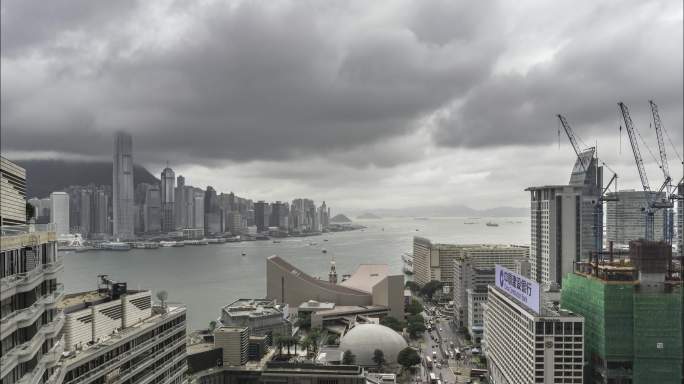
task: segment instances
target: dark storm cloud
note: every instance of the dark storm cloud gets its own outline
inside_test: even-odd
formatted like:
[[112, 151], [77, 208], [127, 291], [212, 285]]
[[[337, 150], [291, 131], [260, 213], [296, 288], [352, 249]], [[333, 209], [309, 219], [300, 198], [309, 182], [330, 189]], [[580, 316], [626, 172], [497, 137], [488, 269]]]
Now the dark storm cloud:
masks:
[[[397, 11], [385, 15], [382, 6], [375, 10], [378, 16], [369, 17], [365, 3], [280, 2], [260, 1], [199, 5], [147, 6], [137, 5], [132, 16], [125, 12], [109, 12], [108, 24], [121, 26], [119, 31], [79, 19], [101, 20], [103, 16], [87, 12], [50, 23], [44, 32], [13, 42], [11, 51], [3, 56], [3, 85], [2, 119], [6, 148], [18, 151], [56, 151], [95, 154], [111, 151], [111, 132], [123, 128], [133, 132], [137, 157], [151, 162], [166, 159], [203, 162], [227, 160], [286, 159], [303, 156], [341, 153], [415, 132], [419, 119], [446, 104], [486, 78], [502, 46], [491, 25], [497, 16], [492, 7], [450, 7], [444, 2], [421, 2], [392, 5]], [[3, 2], [3, 34], [21, 36], [20, 31], [29, 27], [12, 18], [22, 16], [24, 24], [32, 24], [28, 11], [16, 12], [17, 2]], [[407, 158], [401, 154], [393, 161], [385, 152], [377, 162], [372, 152], [353, 159], [355, 163], [379, 163], [388, 166]], [[28, 74], [19, 67], [35, 65], [34, 81], [8, 79]], [[406, 13], [413, 6], [419, 11]]]
[[[555, 113], [563, 112], [585, 140], [617, 130], [617, 100], [629, 102], [639, 125], [647, 124], [647, 99], [655, 98], [672, 135], [679, 138], [682, 121], [682, 30], [681, 3], [668, 1], [594, 2], [533, 2], [414, 0], [379, 2], [357, 1], [233, 1], [229, 2], [127, 1], [47, 1], [10, 0], [2, 2], [2, 149], [25, 153], [54, 152], [110, 157], [113, 131], [124, 129], [133, 133], [136, 161], [211, 164], [259, 161], [326, 160], [354, 167], [393, 167], [423, 159], [434, 144], [447, 147], [488, 147], [547, 144], [556, 140]], [[307, 173], [292, 177], [307, 178]]]

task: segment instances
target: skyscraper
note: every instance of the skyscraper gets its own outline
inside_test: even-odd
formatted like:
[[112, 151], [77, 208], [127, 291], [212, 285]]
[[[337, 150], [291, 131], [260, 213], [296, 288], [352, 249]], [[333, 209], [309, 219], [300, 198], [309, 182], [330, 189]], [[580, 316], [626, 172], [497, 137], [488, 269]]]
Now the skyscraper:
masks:
[[129, 239], [134, 238], [134, 191], [133, 168], [132, 143], [132, 138], [130, 134], [122, 132], [118, 132], [115, 136], [115, 146], [114, 146], [112, 195], [113, 201], [113, 235], [118, 238], [125, 239]]
[[175, 198], [175, 174], [173, 170], [167, 167], [161, 172], [161, 189], [162, 223], [161, 228], [163, 232], [170, 232], [175, 230]]
[[55, 231], [57, 235], [70, 234], [70, 223], [69, 200], [69, 195], [64, 192], [53, 192], [50, 196], [51, 201], [50, 218], [50, 222], [55, 225]]
[[[647, 196], [651, 196], [649, 200], [653, 198], [657, 201], [665, 199], [665, 192], [649, 192], [630, 190], [625, 190], [615, 193], [607, 193], [606, 233], [608, 241], [612, 241], [617, 245], [626, 247], [631, 240], [645, 239], [646, 219], [645, 209], [648, 205]], [[654, 211], [654, 236], [653, 240], [664, 240], [665, 236], [665, 209], [659, 209]]]
[[266, 208], [267, 204], [263, 201], [259, 201], [254, 204], [255, 223], [258, 232], [263, 232], [267, 227], [269, 223], [268, 218], [266, 215]]

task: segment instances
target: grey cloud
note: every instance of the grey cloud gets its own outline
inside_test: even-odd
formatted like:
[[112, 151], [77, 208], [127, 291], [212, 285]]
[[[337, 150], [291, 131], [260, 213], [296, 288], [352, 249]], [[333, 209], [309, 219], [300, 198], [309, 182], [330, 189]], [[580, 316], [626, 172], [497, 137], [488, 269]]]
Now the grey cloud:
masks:
[[[76, 43], [55, 49], [61, 34], [75, 29], [68, 18], [53, 27], [54, 39], [33, 37], [30, 53], [42, 61], [43, 92], [12, 92], [3, 86], [2, 123], [4, 134], [3, 147], [19, 151], [58, 150], [92, 155], [110, 152], [112, 131], [125, 128], [134, 134], [137, 159], [158, 162], [171, 157], [178, 161], [193, 161], [204, 164], [223, 161], [278, 160], [308, 156], [341, 154], [415, 132], [420, 119], [455, 98], [462, 97], [476, 84], [487, 77], [503, 45], [492, 37], [496, 30], [481, 34], [473, 32], [478, 20], [489, 26], [493, 14], [470, 12], [463, 14], [464, 26], [447, 31], [443, 17], [434, 35], [424, 20], [406, 20], [399, 16], [368, 24], [358, 13], [362, 3], [329, 7], [317, 2], [281, 3], [258, 1], [212, 4], [207, 7], [176, 5], [163, 11], [165, 17], [181, 22], [164, 24], [164, 28], [179, 28], [179, 33], [155, 39], [155, 35], [136, 35], [130, 28], [146, 18], [137, 13], [126, 21], [120, 12], [109, 15], [111, 23], [120, 23], [122, 31], [88, 30], [88, 36], [72, 37]], [[20, 53], [19, 43], [11, 56], [3, 55], [3, 66], [21, 66], [29, 53]], [[378, 164], [390, 166], [407, 160], [400, 152], [396, 157], [386, 153]], [[16, 24], [10, 11], [5, 18]], [[363, 165], [363, 156], [352, 160]], [[146, 33], [153, 34], [155, 24]]]
[[514, 144], [527, 145], [545, 144], [556, 140], [557, 122], [554, 114], [563, 113], [584, 139], [589, 140], [596, 136], [612, 134], [617, 136], [619, 122], [616, 101], [623, 100], [630, 106], [635, 122], [642, 131], [646, 131], [650, 116], [647, 101], [653, 97], [660, 106], [662, 115], [674, 137], [681, 143], [682, 109], [682, 38], [681, 5], [673, 7], [680, 15], [669, 13], [656, 3], [631, 2], [631, 4], [613, 3], [609, 6], [597, 4], [588, 18], [579, 23], [572, 23], [563, 30], [559, 40], [568, 40], [548, 61], [537, 64], [526, 73], [501, 73], [491, 77], [474, 88], [460, 103], [443, 111], [437, 119], [436, 142], [441, 145], [450, 146], [488, 147]]

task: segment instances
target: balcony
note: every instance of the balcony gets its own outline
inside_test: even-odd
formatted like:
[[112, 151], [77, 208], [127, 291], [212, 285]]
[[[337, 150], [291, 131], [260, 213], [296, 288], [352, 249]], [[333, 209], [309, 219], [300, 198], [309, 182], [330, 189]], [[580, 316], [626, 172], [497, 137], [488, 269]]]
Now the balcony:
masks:
[[0, 320], [0, 324], [1, 328], [0, 333], [0, 337], [4, 339], [6, 337], [17, 329], [33, 324], [37, 319], [44, 312], [46, 308], [53, 308], [64, 295], [64, 288], [62, 284], [58, 284], [56, 290], [49, 294], [42, 296], [31, 306], [20, 310], [15, 311]]
[[64, 349], [64, 338], [62, 337], [48, 352], [41, 357], [33, 371], [23, 376], [16, 384], [40, 384], [43, 375], [46, 369], [54, 365], [59, 359]]
[[13, 275], [0, 279], [0, 293], [3, 297], [7, 297], [17, 293], [29, 291], [46, 278], [54, 278], [56, 273], [63, 271], [63, 256], [59, 255], [56, 255], [54, 260], [50, 263], [39, 265], [30, 271]]
[[[49, 323], [42, 326], [39, 331], [32, 339], [10, 350], [0, 358], [0, 377], [4, 377], [8, 373], [18, 364], [30, 360], [36, 354], [46, 339], [57, 336], [61, 330], [65, 320], [65, 315], [61, 313]], [[52, 354], [48, 359], [59, 359], [64, 347], [64, 340], [62, 339], [55, 345], [61, 345], [59, 353]], [[53, 350], [57, 349], [53, 345]]]

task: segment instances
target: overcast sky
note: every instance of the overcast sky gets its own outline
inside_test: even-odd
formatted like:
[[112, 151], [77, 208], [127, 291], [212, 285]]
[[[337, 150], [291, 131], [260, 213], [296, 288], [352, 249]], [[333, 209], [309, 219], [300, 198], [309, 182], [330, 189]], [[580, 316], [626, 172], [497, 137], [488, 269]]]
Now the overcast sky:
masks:
[[[682, 149], [683, 1], [580, 1], [330, 0], [183, 1], [3, 0], [1, 14], [1, 114], [3, 155], [12, 158], [112, 158], [113, 132], [124, 129], [134, 135], [134, 159], [157, 175], [166, 161], [196, 187], [209, 185], [255, 199], [287, 200], [304, 195], [342, 209], [357, 210], [411, 206], [464, 204], [477, 208], [528, 205], [526, 186], [567, 183], [575, 155], [563, 133], [559, 143], [557, 113], [564, 114], [586, 145], [598, 145], [599, 157], [618, 173], [620, 188], [641, 188], [626, 132], [619, 134], [618, 100], [629, 104], [634, 121], [648, 145], [641, 148], [654, 189], [663, 181], [650, 150], [658, 157], [654, 131], [649, 128], [649, 98], [658, 103], [664, 124], [681, 157]], [[673, 177], [682, 177], [682, 166], [666, 136]]]

